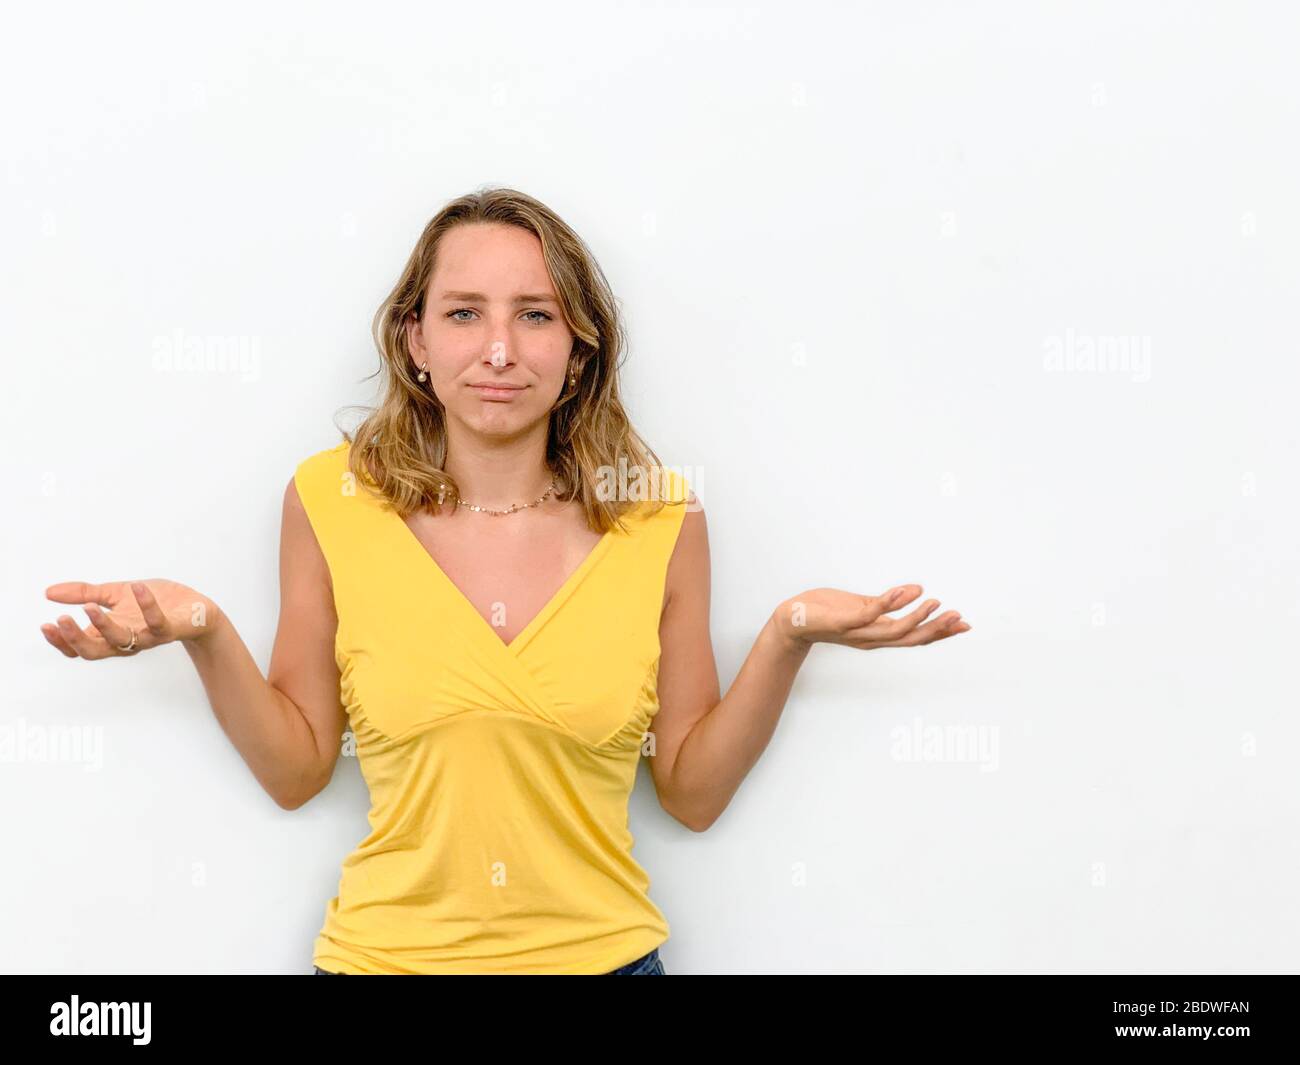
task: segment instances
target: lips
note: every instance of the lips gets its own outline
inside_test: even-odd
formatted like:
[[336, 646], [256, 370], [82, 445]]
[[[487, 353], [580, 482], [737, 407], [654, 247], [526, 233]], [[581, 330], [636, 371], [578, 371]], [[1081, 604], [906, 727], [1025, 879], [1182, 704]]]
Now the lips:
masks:
[[510, 401], [524, 390], [524, 386], [518, 386], [496, 383], [470, 384], [471, 389], [477, 392], [482, 399], [492, 401]]

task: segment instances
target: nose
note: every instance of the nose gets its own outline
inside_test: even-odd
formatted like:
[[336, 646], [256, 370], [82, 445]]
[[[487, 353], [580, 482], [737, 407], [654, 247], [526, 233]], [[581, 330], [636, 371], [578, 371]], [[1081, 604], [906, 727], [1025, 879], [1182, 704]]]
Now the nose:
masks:
[[487, 346], [483, 360], [488, 364], [498, 368], [508, 366], [513, 363], [508, 342], [503, 338], [498, 338], [491, 341]]

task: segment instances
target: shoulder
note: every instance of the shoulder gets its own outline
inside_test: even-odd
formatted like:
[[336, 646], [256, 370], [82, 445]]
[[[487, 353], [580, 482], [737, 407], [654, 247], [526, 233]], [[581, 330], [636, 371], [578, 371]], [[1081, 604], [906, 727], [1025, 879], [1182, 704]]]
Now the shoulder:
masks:
[[286, 489], [286, 502], [296, 495], [298, 502], [309, 511], [331, 497], [350, 493], [345, 479], [349, 477], [350, 442], [344, 441], [340, 444], [316, 452], [302, 459], [296, 466]]
[[679, 515], [672, 519], [672, 545], [666, 578], [665, 603], [690, 599], [703, 603], [707, 613], [711, 567], [709, 537], [704, 509], [688, 479], [682, 478], [680, 482], [680, 502], [667, 508]]
[[647, 467], [641, 477], [630, 479], [624, 488], [629, 498], [635, 501], [637, 510], [655, 516], [667, 514], [675, 516], [681, 514], [694, 503], [695, 497], [690, 481], [680, 470], [665, 466]]
[[689, 504], [692, 500], [694, 495], [690, 481], [683, 472], [670, 467], [659, 467], [663, 498], [666, 502], [674, 504]]
[[681, 471], [668, 467], [660, 467], [659, 498], [663, 506], [656, 513], [673, 528], [682, 530], [702, 520], [702, 512], [697, 519], [691, 520], [693, 514], [703, 510], [689, 477]]
[[609, 498], [625, 501], [617, 520], [625, 531], [634, 533], [639, 540], [654, 540], [675, 536], [694, 497], [688, 480], [678, 471], [662, 466], [640, 467], [635, 476], [630, 474], [614, 482], [602, 484], [599, 490]]
[[339, 474], [349, 468], [350, 443], [345, 440], [337, 445], [316, 452], [301, 460], [295, 468], [293, 478], [300, 493], [314, 486], [325, 484], [336, 487], [338, 483]]
[[334, 446], [318, 451], [302, 459], [295, 468], [295, 478], [301, 475], [311, 475], [327, 470], [331, 471], [347, 467], [350, 448], [350, 443], [346, 440]]

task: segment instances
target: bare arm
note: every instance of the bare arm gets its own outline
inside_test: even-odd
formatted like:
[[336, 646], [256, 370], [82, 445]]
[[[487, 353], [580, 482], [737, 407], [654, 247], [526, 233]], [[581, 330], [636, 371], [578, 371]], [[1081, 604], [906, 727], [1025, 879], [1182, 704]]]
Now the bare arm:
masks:
[[217, 720], [264, 789], [285, 809], [296, 809], [325, 787], [336, 763], [346, 715], [339, 699], [339, 674], [333, 651], [337, 625], [328, 568], [291, 478], [284, 497], [280, 555], [281, 601], [278, 628], [267, 679], [263, 675], [228, 617], [212, 601], [189, 587], [165, 580], [100, 584], [66, 582], [49, 586], [46, 597], [61, 603], [84, 603], [92, 625], [82, 629], [67, 614], [41, 628], [48, 642], [67, 657], [91, 660], [129, 656], [170, 642], [181, 642], [196, 667]]
[[702, 507], [686, 514], [669, 567], [666, 603], [660, 629], [661, 654], [659, 680], [660, 708], [654, 719], [655, 748], [651, 771], [662, 807], [693, 831], [706, 830], [725, 808], [771, 739], [796, 675], [810, 647], [788, 645], [769, 620], [723, 700], [719, 696], [720, 689], [710, 631], [711, 568], [705, 515]]
[[338, 757], [347, 716], [339, 698], [339, 671], [333, 654], [337, 623], [328, 568], [291, 478], [284, 497], [280, 554], [281, 609], [268, 675], [265, 679], [240, 637], [224, 617], [209, 636], [185, 644], [198, 671], [218, 721], [265, 790], [285, 809], [296, 809], [327, 786]]
[[716, 821], [770, 741], [799, 670], [814, 642], [832, 642], [860, 648], [919, 646], [970, 629], [954, 610], [922, 625], [939, 601], [930, 600], [904, 618], [890, 618], [886, 614], [918, 597], [920, 585], [903, 585], [882, 596], [864, 596], [835, 589], [814, 589], [779, 605], [767, 619], [742, 667], [725, 696], [719, 699], [719, 684], [710, 635], [710, 565], [707, 526], [702, 508], [686, 513], [669, 567], [660, 635], [661, 653], [659, 677], [660, 708], [654, 719], [655, 741], [652, 774], [662, 807], [693, 831], [704, 831]]

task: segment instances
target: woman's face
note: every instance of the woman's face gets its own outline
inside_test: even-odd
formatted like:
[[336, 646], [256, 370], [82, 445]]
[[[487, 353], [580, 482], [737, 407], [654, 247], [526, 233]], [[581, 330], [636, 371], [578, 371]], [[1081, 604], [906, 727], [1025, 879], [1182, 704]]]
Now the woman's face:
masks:
[[454, 421], [474, 432], [514, 436], [548, 416], [566, 384], [573, 339], [543, 260], [541, 243], [533, 233], [511, 224], [460, 224], [441, 236], [421, 320], [408, 322], [408, 344], [417, 370], [427, 361], [428, 382], [446, 409], [450, 431]]

